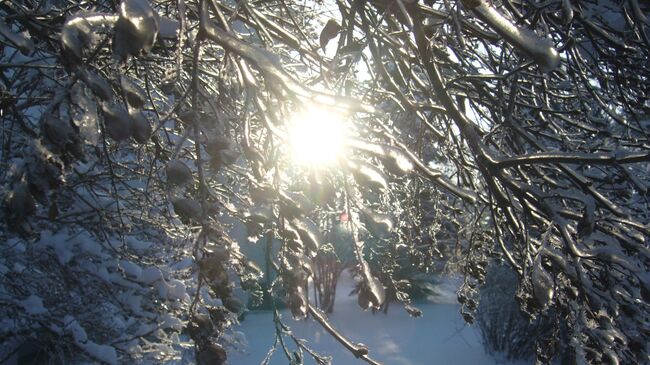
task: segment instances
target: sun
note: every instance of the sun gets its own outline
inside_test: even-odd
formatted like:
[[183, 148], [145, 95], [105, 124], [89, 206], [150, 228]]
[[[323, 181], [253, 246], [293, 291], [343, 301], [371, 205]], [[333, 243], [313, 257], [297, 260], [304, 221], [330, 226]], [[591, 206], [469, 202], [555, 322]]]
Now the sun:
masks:
[[338, 111], [316, 106], [310, 106], [295, 113], [290, 120], [289, 129], [289, 139], [291, 158], [295, 163], [316, 168], [335, 165], [344, 155], [348, 135], [349, 123], [346, 123], [346, 116]]

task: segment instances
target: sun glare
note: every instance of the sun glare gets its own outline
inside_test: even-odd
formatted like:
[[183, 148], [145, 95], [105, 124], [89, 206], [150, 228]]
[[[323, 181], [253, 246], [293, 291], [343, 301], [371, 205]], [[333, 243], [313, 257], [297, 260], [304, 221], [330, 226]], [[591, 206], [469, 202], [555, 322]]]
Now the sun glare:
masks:
[[345, 121], [345, 116], [338, 112], [319, 107], [310, 107], [298, 112], [293, 116], [290, 123], [289, 140], [292, 160], [297, 163], [314, 167], [333, 165], [339, 158], [343, 156], [346, 143], [347, 133], [347, 124]]

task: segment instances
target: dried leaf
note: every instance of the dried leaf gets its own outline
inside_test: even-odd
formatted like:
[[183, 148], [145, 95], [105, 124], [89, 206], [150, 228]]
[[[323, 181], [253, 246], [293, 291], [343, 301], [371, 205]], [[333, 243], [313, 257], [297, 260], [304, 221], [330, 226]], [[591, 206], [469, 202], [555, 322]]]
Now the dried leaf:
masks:
[[195, 221], [199, 220], [202, 214], [202, 209], [200, 203], [192, 199], [184, 198], [175, 198], [172, 202], [173, 207], [175, 212], [179, 217], [183, 223], [188, 223], [193, 220]]
[[326, 24], [322, 30], [320, 36], [320, 45], [323, 50], [324, 51], [329, 41], [335, 38], [341, 30], [341, 27], [337, 21], [331, 18]]
[[335, 190], [330, 180], [326, 177], [321, 176], [317, 173], [313, 173], [309, 178], [309, 188], [308, 193], [310, 200], [321, 206], [326, 205], [335, 197]]
[[64, 121], [49, 115], [44, 117], [42, 124], [42, 131], [45, 139], [51, 147], [53, 152], [60, 154], [68, 151], [74, 154], [74, 155], [83, 154], [81, 140], [78, 134], [72, 126], [69, 121]]
[[73, 122], [79, 129], [80, 135], [84, 141], [92, 145], [97, 145], [99, 138], [99, 129], [97, 105], [93, 99], [87, 96], [81, 83], [78, 83], [72, 88], [70, 96], [73, 104], [74, 104], [81, 110], [73, 115]]
[[193, 181], [193, 176], [191, 171], [186, 164], [179, 160], [171, 160], [166, 166], [165, 170], [167, 178], [167, 183], [171, 186], [182, 186], [187, 184]]
[[209, 343], [205, 348], [200, 351], [197, 356], [197, 363], [200, 365], [222, 365], [226, 364], [227, 358], [227, 353], [224, 348], [220, 345], [215, 343]]
[[414, 167], [411, 161], [404, 152], [397, 148], [392, 146], [385, 146], [385, 156], [381, 159], [388, 171], [396, 175], [403, 175], [408, 173], [413, 170]]
[[274, 216], [272, 209], [268, 206], [253, 206], [249, 211], [246, 217], [250, 222], [265, 224], [271, 222]]
[[72, 17], [66, 21], [61, 34], [62, 60], [66, 63], [72, 66], [77, 66], [82, 63], [83, 55], [83, 51], [88, 45], [90, 41], [91, 28], [87, 21], [80, 17]]
[[370, 301], [374, 307], [378, 308], [384, 303], [385, 299], [385, 290], [383, 285], [379, 279], [369, 274], [366, 281], [366, 284], [368, 287], [370, 295]]
[[107, 80], [103, 77], [97, 74], [93, 73], [85, 72], [81, 72], [80, 75], [83, 80], [93, 92], [97, 97], [106, 102], [109, 102], [113, 96], [113, 92], [111, 87]]
[[134, 108], [139, 109], [143, 107], [145, 103], [145, 91], [131, 80], [125, 76], [120, 77], [120, 84], [126, 100], [129, 105]]
[[14, 185], [12, 190], [8, 194], [6, 203], [7, 215], [12, 217], [19, 222], [23, 220], [35, 212], [36, 208], [35, 201], [26, 182], [20, 181]]
[[237, 298], [233, 296], [227, 296], [229, 297], [222, 298], [222, 302], [225, 308], [229, 310], [229, 311], [238, 315], [244, 312], [245, 308], [244, 302], [243, 304], [242, 301]]
[[151, 136], [152, 132], [152, 128], [151, 124], [141, 111], [136, 111], [131, 113], [130, 114], [132, 120], [133, 134], [133, 138], [139, 143], [143, 144], [147, 142]]
[[296, 286], [290, 295], [289, 301], [292, 314], [296, 319], [305, 318], [307, 313], [308, 305], [307, 294], [306, 296], [305, 289], [301, 286]]
[[354, 147], [370, 153], [379, 158], [389, 172], [395, 175], [401, 176], [408, 173], [413, 170], [414, 166], [410, 159], [402, 150], [397, 147], [382, 144], [378, 144], [361, 141], [355, 141]]
[[416, 318], [422, 317], [423, 314], [421, 310], [417, 308], [410, 305], [405, 305], [404, 309], [405, 309], [410, 316]]
[[126, 110], [120, 106], [116, 105], [110, 106], [106, 104], [101, 105], [104, 118], [106, 132], [110, 138], [119, 142], [128, 139], [132, 134], [132, 121], [130, 116]]

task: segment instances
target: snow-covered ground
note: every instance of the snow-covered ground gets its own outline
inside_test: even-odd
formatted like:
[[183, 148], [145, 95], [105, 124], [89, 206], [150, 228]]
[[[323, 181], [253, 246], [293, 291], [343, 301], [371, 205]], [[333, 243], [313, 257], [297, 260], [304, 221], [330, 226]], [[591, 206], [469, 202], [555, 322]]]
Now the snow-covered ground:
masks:
[[[357, 304], [355, 296], [347, 296], [352, 287], [353, 281], [346, 272], [339, 283], [334, 313], [329, 316], [331, 322], [341, 332], [354, 342], [361, 342], [367, 345], [370, 351], [370, 356], [386, 365], [465, 365], [514, 364], [497, 360], [485, 352], [477, 328], [466, 325], [459, 314], [459, 306], [443, 299], [443, 303], [420, 303], [416, 306], [425, 314], [420, 318], [412, 318], [398, 304], [391, 304], [387, 315], [362, 310]], [[248, 347], [241, 352], [231, 351], [229, 357], [229, 364], [246, 365], [259, 364], [264, 358], [274, 341], [274, 329], [272, 313], [268, 311], [254, 311], [249, 313], [238, 329], [244, 333], [248, 341]], [[294, 321], [286, 309], [282, 314], [283, 321], [290, 326], [294, 334], [306, 340], [308, 345], [321, 354], [328, 354], [332, 356], [334, 365], [363, 364], [331, 337], [314, 320]], [[277, 349], [270, 364], [287, 364], [288, 362], [281, 349]], [[304, 364], [314, 364], [313, 359], [307, 358]], [[446, 285], [447, 289], [453, 286]]]

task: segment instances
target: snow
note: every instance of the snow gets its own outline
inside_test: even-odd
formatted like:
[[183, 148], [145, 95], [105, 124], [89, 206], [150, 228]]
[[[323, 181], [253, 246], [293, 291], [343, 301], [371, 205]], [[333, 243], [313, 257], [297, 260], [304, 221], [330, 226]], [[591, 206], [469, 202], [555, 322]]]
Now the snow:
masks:
[[44, 306], [41, 298], [35, 295], [30, 295], [30, 296], [20, 302], [20, 303], [28, 314], [33, 315], [37, 315], [42, 314], [47, 312], [47, 310]]
[[75, 343], [82, 343], [88, 340], [87, 334], [84, 328], [71, 316], [65, 316], [63, 321], [66, 325], [65, 330], [71, 333]]
[[138, 279], [141, 277], [142, 273], [142, 268], [138, 265], [130, 261], [126, 260], [120, 260], [119, 265], [126, 274]]
[[107, 364], [117, 364], [117, 355], [116, 351], [112, 346], [104, 345], [100, 345], [89, 340], [85, 330], [74, 317], [68, 315], [64, 317], [65, 328], [66, 332], [70, 333], [76, 345], [83, 350], [89, 355], [95, 359]]
[[[460, 308], [458, 304], [425, 302], [414, 304], [424, 312], [422, 318], [412, 318], [404, 311], [402, 306], [396, 303], [391, 304], [387, 315], [378, 312], [373, 315], [371, 311], [364, 311], [359, 307], [355, 296], [346, 296], [352, 288], [353, 279], [345, 272], [339, 283], [334, 313], [329, 315], [330, 322], [342, 333], [352, 341], [364, 343], [369, 348], [371, 357], [384, 364], [408, 365], [450, 364], [465, 365], [516, 364], [500, 361], [485, 352], [477, 326], [467, 326], [459, 314]], [[248, 314], [238, 329], [245, 334], [249, 346], [240, 352], [231, 350], [229, 354], [229, 364], [259, 364], [263, 360], [274, 341], [274, 332], [273, 317], [271, 311], [253, 311]], [[312, 320], [300, 321], [293, 320], [288, 310], [281, 310], [282, 318], [296, 336], [307, 340], [306, 344], [321, 355], [331, 355], [333, 364], [361, 364], [364, 362], [356, 359], [316, 323]], [[278, 348], [269, 364], [284, 364], [288, 362], [280, 348]], [[316, 364], [312, 359], [305, 356], [305, 364]], [[288, 339], [285, 343], [292, 344]]]
[[184, 300], [190, 298], [186, 292], [186, 288], [184, 284], [180, 280], [172, 279], [167, 282], [164, 280], [157, 281], [154, 286], [158, 291], [159, 296], [164, 299], [174, 300], [176, 299], [180, 300]]
[[86, 351], [89, 355], [98, 360], [102, 362], [110, 365], [117, 364], [117, 355], [116, 350], [112, 346], [104, 345], [100, 345], [90, 341], [83, 344], [79, 344], [77, 345]]
[[161, 270], [156, 267], [149, 267], [144, 269], [143, 269], [140, 276], [139, 277], [139, 281], [145, 284], [151, 284], [159, 280], [163, 279], [163, 275], [161, 271]]
[[127, 245], [132, 249], [138, 251], [146, 250], [150, 248], [153, 244], [150, 242], [139, 240], [133, 237], [128, 237], [126, 240]]
[[184, 324], [183, 321], [178, 318], [168, 314], [162, 317], [163, 321], [161, 324], [161, 327], [167, 329], [165, 328], [170, 328], [178, 331], [182, 330]]
[[189, 268], [193, 265], [194, 261], [191, 257], [184, 257], [184, 258], [169, 267], [173, 270], [183, 270]]

